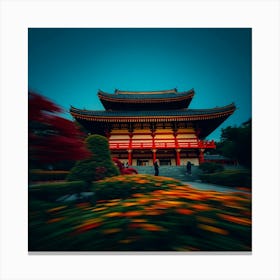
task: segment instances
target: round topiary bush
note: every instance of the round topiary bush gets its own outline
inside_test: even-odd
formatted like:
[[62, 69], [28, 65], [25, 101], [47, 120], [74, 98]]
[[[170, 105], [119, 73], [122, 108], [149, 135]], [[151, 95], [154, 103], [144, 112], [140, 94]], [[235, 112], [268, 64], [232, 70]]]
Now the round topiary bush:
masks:
[[113, 162], [110, 153], [108, 141], [106, 138], [100, 135], [90, 135], [86, 140], [86, 144], [92, 155], [88, 158], [82, 161], [78, 161], [75, 165], [70, 171], [69, 175], [67, 176], [67, 180], [72, 181], [76, 181], [81, 180], [87, 182], [97, 181], [104, 178], [109, 177], [115, 176], [120, 174], [118, 169]]

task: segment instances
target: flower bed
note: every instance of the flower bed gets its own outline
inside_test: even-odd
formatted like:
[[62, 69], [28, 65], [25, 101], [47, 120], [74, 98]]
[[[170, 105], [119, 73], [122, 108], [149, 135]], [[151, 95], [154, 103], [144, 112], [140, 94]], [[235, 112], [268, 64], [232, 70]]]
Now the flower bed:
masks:
[[96, 182], [93, 185], [93, 191], [95, 192], [97, 200], [106, 200], [118, 198], [122, 198], [124, 199], [130, 197], [136, 193], [147, 193], [155, 190], [162, 189], [168, 189], [171, 187], [183, 185], [183, 183], [177, 180], [171, 178], [140, 174], [135, 176], [129, 175], [125, 175], [108, 178], [102, 181]]
[[[251, 199], [250, 194], [242, 193], [222, 193], [214, 191], [204, 191], [196, 190], [177, 181], [169, 178], [139, 175], [131, 176], [119, 176], [102, 181], [96, 185], [94, 189], [106, 189], [111, 195], [113, 186], [119, 189], [124, 188], [124, 192], [117, 192], [108, 199], [99, 199], [96, 205], [89, 203], [78, 203], [74, 205], [41, 203], [31, 200], [29, 207], [29, 251], [36, 251], [251, 251]], [[103, 190], [101, 197], [106, 195]]]

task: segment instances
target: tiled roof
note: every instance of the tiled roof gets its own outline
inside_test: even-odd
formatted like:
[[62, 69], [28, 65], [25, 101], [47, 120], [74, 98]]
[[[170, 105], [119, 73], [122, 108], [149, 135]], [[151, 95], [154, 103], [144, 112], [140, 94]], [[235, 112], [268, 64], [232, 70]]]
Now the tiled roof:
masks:
[[140, 118], [143, 117], [194, 117], [198, 116], [202, 118], [207, 116], [231, 113], [236, 109], [235, 105], [233, 103], [223, 107], [217, 107], [210, 109], [191, 109], [179, 110], [149, 111], [113, 111], [109, 110], [107, 111], [87, 110], [83, 110], [71, 107], [70, 112], [74, 117], [92, 117], [99, 118], [97, 117], [106, 118], [112, 118], [127, 117], [125, 118], [136, 117]]
[[133, 92], [121, 91], [117, 91], [113, 94], [106, 93], [100, 90], [99, 89], [98, 95], [100, 99], [109, 99], [113, 101], [114, 100], [117, 102], [121, 100], [138, 101], [153, 100], [164, 101], [168, 102], [168, 99], [173, 99], [190, 98], [194, 95], [194, 91], [193, 89], [185, 92], [178, 92], [174, 90], [161, 91], [141, 92]]
[[117, 89], [115, 90], [115, 94], [160, 94], [173, 93], [177, 93], [177, 89], [175, 88], [173, 89], [168, 90], [152, 91], [122, 91]]

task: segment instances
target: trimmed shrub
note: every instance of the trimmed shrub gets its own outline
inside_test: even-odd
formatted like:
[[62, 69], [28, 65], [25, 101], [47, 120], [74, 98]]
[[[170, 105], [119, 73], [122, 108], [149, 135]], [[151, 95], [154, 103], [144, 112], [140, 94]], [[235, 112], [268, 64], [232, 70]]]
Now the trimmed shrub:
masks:
[[68, 175], [69, 171], [55, 171], [37, 170], [30, 170], [29, 175], [29, 180], [32, 181], [50, 181], [61, 180], [65, 180], [67, 175]]
[[217, 173], [208, 174], [204, 174], [200, 175], [200, 179], [204, 182], [220, 185], [232, 187], [242, 187], [251, 188], [251, 172], [250, 172], [246, 170], [225, 170], [225, 171]]
[[204, 173], [213, 173], [217, 172], [222, 171], [224, 170], [224, 166], [220, 164], [209, 162], [204, 162], [199, 165], [199, 170], [200, 168], [203, 172]]
[[128, 198], [137, 193], [146, 193], [161, 189], [167, 189], [175, 184], [178, 186], [183, 186], [184, 184], [177, 180], [168, 177], [156, 176], [139, 174], [137, 175], [123, 175], [110, 178], [101, 181], [95, 182], [92, 186], [92, 190], [95, 194], [96, 200], [122, 199]]
[[[223, 193], [214, 191], [196, 190], [175, 180], [164, 178], [157, 180], [145, 179], [149, 182], [142, 182], [143, 188], [151, 191], [144, 193], [133, 193], [130, 198], [99, 201], [96, 206], [89, 203], [78, 203], [70, 205], [31, 202], [29, 214], [29, 251], [36, 251], [251, 251], [251, 195], [244, 193]], [[139, 177], [132, 175], [126, 178], [126, 183], [122, 186], [132, 189]], [[113, 184], [112, 180], [119, 177], [115, 177], [100, 183], [104, 189], [110, 189], [109, 185]], [[137, 182], [136, 187], [141, 187], [141, 183]], [[118, 185], [120, 181], [116, 180], [114, 185]]]
[[87, 191], [87, 185], [82, 181], [76, 181], [74, 182], [70, 182], [50, 183], [38, 184], [29, 186], [28, 190], [29, 196], [29, 200], [38, 199], [38, 200], [49, 201], [51, 202], [54, 201], [60, 197], [69, 194], [69, 195], [79, 193], [83, 191]]
[[100, 135], [91, 135], [86, 139], [86, 143], [88, 148], [92, 154], [90, 158], [77, 162], [75, 166], [71, 169], [69, 175], [67, 176], [67, 180], [72, 181], [81, 180], [87, 182], [97, 181], [107, 177], [115, 176], [120, 174], [118, 169], [113, 162], [110, 153], [108, 141], [106, 138]]

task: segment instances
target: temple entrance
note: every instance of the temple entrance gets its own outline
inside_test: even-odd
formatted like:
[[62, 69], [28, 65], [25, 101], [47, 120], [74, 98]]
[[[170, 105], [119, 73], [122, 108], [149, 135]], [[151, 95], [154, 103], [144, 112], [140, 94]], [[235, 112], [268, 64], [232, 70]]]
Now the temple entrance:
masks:
[[137, 162], [137, 166], [148, 166], [149, 164], [149, 160], [147, 159], [138, 159]]
[[166, 166], [171, 165], [171, 160], [169, 159], [160, 159], [160, 165], [162, 166]]

